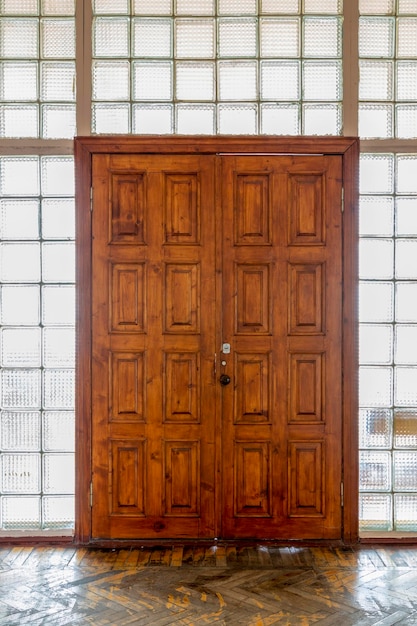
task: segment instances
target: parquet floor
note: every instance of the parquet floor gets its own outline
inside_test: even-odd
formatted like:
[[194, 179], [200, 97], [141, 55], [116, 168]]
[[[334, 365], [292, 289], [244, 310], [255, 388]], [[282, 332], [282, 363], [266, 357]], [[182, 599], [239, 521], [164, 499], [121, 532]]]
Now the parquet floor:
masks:
[[276, 624], [290, 626], [417, 625], [417, 547], [374, 547], [364, 546], [355, 548], [287, 547], [266, 545], [240, 546], [218, 544], [214, 546], [183, 546], [111, 550], [64, 547], [32, 547], [0, 546], [0, 624], [9, 626], [22, 625], [108, 625], [121, 626], [133, 624], [159, 626], [175, 624], [192, 626], [205, 624], [259, 626]]

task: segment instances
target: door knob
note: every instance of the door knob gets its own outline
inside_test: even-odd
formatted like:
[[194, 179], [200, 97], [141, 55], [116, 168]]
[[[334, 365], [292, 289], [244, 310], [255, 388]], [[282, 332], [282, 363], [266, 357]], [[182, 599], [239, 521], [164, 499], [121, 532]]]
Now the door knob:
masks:
[[219, 379], [221, 385], [223, 386], [227, 386], [231, 381], [231, 377], [225, 374], [222, 374]]

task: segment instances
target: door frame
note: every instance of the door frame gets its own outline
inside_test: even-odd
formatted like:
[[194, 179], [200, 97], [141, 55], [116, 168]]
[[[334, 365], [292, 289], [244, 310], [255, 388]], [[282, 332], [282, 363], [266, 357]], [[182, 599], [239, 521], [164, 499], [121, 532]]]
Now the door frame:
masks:
[[76, 414], [75, 543], [82, 545], [93, 543], [91, 534], [92, 420], [91, 390], [92, 386], [91, 366], [92, 310], [92, 243], [91, 210], [92, 158], [94, 154], [184, 154], [214, 155], [218, 154], [341, 155], [342, 162], [344, 198], [343, 207], [342, 309], [343, 313], [342, 332], [342, 466], [343, 487], [342, 540], [349, 545], [358, 541], [358, 310], [358, 191], [359, 139], [352, 137], [199, 136], [174, 135], [170, 136], [101, 135], [75, 138], [76, 224], [76, 328], [77, 332], [76, 355]]

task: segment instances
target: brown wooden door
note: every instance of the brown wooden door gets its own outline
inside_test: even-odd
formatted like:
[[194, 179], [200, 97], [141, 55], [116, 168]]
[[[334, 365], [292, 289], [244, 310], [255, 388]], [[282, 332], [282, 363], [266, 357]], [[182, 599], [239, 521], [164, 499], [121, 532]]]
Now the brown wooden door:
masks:
[[[92, 536], [96, 538], [254, 537], [285, 538], [341, 538], [341, 285], [342, 269], [341, 156], [325, 156], [105, 155], [93, 155], [92, 424], [93, 493]], [[231, 377], [229, 385], [220, 385], [221, 374]]]

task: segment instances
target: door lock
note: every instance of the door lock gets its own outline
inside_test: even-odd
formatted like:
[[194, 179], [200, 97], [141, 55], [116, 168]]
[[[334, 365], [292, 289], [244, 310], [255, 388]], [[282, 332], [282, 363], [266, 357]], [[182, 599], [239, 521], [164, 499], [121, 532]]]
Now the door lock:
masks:
[[219, 379], [221, 385], [224, 386], [228, 386], [231, 381], [231, 377], [225, 374], [222, 374]]

